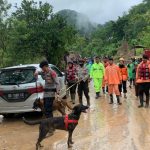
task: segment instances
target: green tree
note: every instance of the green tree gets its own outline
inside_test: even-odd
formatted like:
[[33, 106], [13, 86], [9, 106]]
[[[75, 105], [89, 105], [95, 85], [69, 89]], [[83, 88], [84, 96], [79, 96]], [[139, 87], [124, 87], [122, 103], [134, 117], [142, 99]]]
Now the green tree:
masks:
[[11, 33], [11, 47], [10, 51], [14, 51], [12, 53], [11, 59], [12, 58], [18, 61], [14, 63], [32, 63], [39, 58], [43, 56], [44, 57], [52, 63], [57, 64], [62, 56], [65, 50], [66, 46], [67, 45], [71, 42], [74, 35], [74, 31], [71, 27], [67, 25], [66, 20], [61, 17], [58, 15], [53, 14], [52, 10], [52, 6], [50, 4], [46, 3], [43, 4], [41, 1], [37, 3], [33, 1], [23, 0], [21, 4], [21, 7], [17, 8], [17, 10], [13, 15], [11, 19], [12, 32]]
[[7, 48], [8, 45], [7, 45], [9, 37], [8, 34], [8, 27], [7, 29], [8, 24], [7, 20], [8, 14], [8, 10], [10, 9], [11, 5], [6, 2], [8, 1], [0, 0], [0, 59], [1, 57], [0, 62], [0, 66], [4, 66], [5, 60], [5, 55]]

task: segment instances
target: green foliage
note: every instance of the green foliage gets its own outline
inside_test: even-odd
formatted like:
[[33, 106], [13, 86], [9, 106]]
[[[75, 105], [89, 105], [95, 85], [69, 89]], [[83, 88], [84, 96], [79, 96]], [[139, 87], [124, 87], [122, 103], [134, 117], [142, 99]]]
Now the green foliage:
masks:
[[15, 65], [25, 63], [35, 63], [40, 58], [45, 58], [46, 59], [51, 63], [57, 64], [63, 56], [64, 52], [65, 51], [67, 46], [71, 43], [75, 33], [74, 29], [65, 22], [67, 21], [60, 16], [56, 14], [53, 14], [52, 10], [52, 6], [50, 4], [46, 3], [43, 4], [41, 1], [37, 3], [33, 1], [23, 0], [20, 7], [13, 13], [11, 17], [7, 19], [9, 23], [7, 27], [7, 30], [9, 30], [9, 44], [7, 41], [8, 48], [5, 48], [5, 53], [7, 53], [7, 59], [10, 61], [6, 62], [6, 65]]
[[0, 0], [0, 59], [1, 57], [0, 62], [0, 66], [3, 66], [5, 63], [5, 58], [6, 52], [8, 45], [9, 44], [7, 44], [9, 40], [9, 36], [8, 34], [9, 30], [7, 29], [8, 23], [6, 19], [4, 19], [8, 17], [8, 13], [7, 12], [11, 6], [11, 5], [6, 2], [8, 1]]
[[[92, 49], [91, 53], [86, 53], [88, 56], [88, 54], [92, 55], [99, 54], [100, 56], [107, 55], [116, 55], [118, 49], [121, 45], [122, 41], [126, 40], [130, 45], [130, 47], [132, 47], [136, 45], [142, 45], [146, 47], [150, 48], [150, 21], [150, 0], [144, 0], [144, 2], [131, 8], [128, 13], [126, 13], [121, 17], [118, 18], [117, 21], [110, 21], [106, 23], [103, 25], [98, 25], [96, 30], [92, 35], [92, 37], [89, 42], [85, 49], [86, 52], [90, 49]], [[140, 50], [139, 53], [140, 55]]]
[[148, 48], [150, 48], [150, 26], [148, 26], [145, 31], [143, 31], [140, 35], [140, 40], [141, 44]]
[[[103, 56], [106, 55], [116, 55], [119, 48], [120, 48], [122, 41], [127, 41], [131, 47], [138, 45], [142, 45], [145, 47], [150, 48], [150, 0], [144, 0], [142, 3], [131, 8], [128, 13], [126, 13], [115, 21], [110, 21], [102, 25], [98, 25], [96, 26], [90, 22], [86, 16], [71, 10], [63, 10], [55, 14], [53, 12], [53, 7], [48, 3], [36, 2], [32, 0], [22, 0], [20, 7], [16, 7], [16, 11], [10, 16], [8, 16], [8, 11], [11, 6], [6, 0], [0, 0], [0, 66], [2, 67], [12, 65], [16, 65], [26, 63], [38, 63], [43, 59], [48, 59], [50, 63], [58, 64], [62, 65], [62, 61], [65, 51], [74, 51], [81, 54], [83, 56], [89, 56], [91, 57], [97, 55]], [[137, 53], [138, 54], [142, 53], [140, 49]]]
[[143, 51], [143, 48], [139, 48], [137, 49], [136, 50], [136, 55], [138, 56], [142, 55]]

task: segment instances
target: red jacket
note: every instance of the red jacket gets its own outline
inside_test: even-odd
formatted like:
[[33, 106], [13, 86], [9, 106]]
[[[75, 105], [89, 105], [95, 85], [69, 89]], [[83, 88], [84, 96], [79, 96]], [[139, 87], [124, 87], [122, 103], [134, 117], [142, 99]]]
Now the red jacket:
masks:
[[76, 82], [77, 72], [77, 70], [75, 66], [74, 66], [71, 68], [67, 67], [66, 74], [66, 78], [67, 82], [73, 82], [71, 83]]
[[140, 63], [137, 68], [136, 73], [136, 83], [143, 83], [150, 82], [150, 65], [149, 61], [148, 61], [144, 64], [148, 66], [149, 72], [148, 70], [149, 74], [149, 79], [142, 79], [142, 76], [141, 78], [139, 74], [140, 70], [141, 65], [142, 67], [143, 62]]

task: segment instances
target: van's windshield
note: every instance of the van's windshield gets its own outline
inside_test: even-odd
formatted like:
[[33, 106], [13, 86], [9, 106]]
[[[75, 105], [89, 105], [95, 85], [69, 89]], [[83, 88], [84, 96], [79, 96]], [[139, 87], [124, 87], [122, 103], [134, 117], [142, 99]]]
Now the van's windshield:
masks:
[[12, 69], [5, 69], [1, 70], [0, 75], [0, 84], [3, 85], [16, 85], [30, 83], [35, 82], [34, 74], [35, 70], [34, 68], [12, 68], [14, 69], [10, 68]]

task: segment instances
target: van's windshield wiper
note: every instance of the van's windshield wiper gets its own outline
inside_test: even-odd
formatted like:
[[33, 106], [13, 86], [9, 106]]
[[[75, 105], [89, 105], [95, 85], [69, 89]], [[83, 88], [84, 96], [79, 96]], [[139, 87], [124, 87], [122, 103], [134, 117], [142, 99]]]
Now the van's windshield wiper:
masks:
[[3, 82], [1, 81], [0, 83], [3, 85], [17, 85], [19, 88], [20, 85], [16, 82]]
[[17, 85], [19, 88], [20, 84], [19, 86], [18, 82], [15, 82], [11, 84], [13, 85]]

